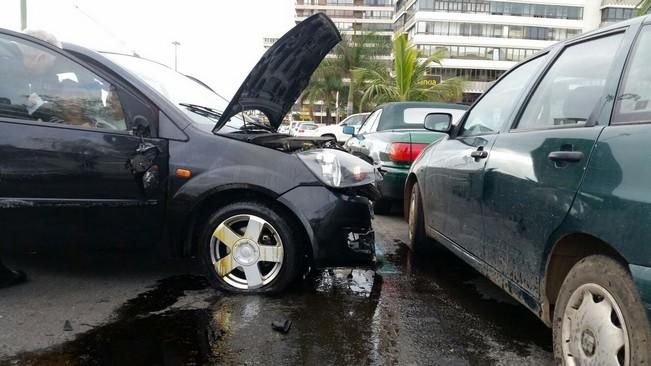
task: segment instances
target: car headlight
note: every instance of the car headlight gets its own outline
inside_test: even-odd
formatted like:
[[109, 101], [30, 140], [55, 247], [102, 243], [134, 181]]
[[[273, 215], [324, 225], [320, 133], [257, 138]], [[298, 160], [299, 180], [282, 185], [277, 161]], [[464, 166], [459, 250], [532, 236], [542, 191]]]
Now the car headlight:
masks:
[[348, 153], [342, 151], [330, 149], [317, 149], [303, 152], [297, 154], [298, 156], [313, 173], [326, 185], [337, 188], [342, 188], [366, 185], [374, 183], [376, 180], [375, 168], [363, 160]]

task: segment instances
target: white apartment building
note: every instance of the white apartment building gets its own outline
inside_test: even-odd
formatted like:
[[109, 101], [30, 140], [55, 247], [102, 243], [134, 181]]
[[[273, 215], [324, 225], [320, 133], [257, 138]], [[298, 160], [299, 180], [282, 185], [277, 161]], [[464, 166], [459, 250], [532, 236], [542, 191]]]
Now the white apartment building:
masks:
[[263, 47], [265, 51], [269, 49], [274, 44], [278, 41], [280, 37], [276, 36], [272, 36], [266, 35], [268, 36], [263, 37]]
[[433, 64], [429, 72], [436, 81], [458, 76], [465, 78], [466, 84], [464, 90], [464, 102], [471, 102], [487, 89], [490, 83], [518, 62], [555, 43], [613, 22], [631, 18], [634, 14], [634, 8], [640, 0], [511, 0], [502, 1], [481, 0], [397, 0], [394, 20], [394, 31], [407, 33], [410, 40], [427, 56], [437, 49], [444, 48], [449, 56], [439, 65]]
[[[296, 0], [295, 7], [295, 20], [297, 24], [316, 13], [324, 13], [331, 18], [344, 37], [365, 32], [372, 32], [389, 43], [392, 42], [395, 4], [395, 0]], [[327, 116], [322, 102], [317, 100], [314, 104], [313, 115], [317, 122], [333, 121], [333, 116]], [[308, 104], [298, 105], [294, 106], [293, 112], [301, 115], [303, 119], [308, 119]], [[386, 59], [390, 60], [390, 51], [387, 51]]]
[[296, 0], [295, 7], [295, 19], [297, 23], [316, 13], [320, 12], [324, 13], [330, 17], [336, 25], [342, 34], [352, 34], [355, 32], [372, 31], [379, 35], [384, 35], [389, 39], [393, 34], [394, 4], [396, 0]]

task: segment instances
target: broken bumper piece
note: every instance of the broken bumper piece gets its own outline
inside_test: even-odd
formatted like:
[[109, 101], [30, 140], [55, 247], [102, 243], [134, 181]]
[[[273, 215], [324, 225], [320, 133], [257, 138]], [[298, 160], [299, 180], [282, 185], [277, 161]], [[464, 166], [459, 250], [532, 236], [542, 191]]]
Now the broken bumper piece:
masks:
[[291, 208], [305, 226], [313, 249], [312, 254], [316, 267], [344, 266], [369, 266], [374, 264], [375, 258], [375, 236], [372, 227], [372, 212], [368, 198], [353, 191], [341, 192], [321, 186], [299, 186], [280, 197], [279, 201]]

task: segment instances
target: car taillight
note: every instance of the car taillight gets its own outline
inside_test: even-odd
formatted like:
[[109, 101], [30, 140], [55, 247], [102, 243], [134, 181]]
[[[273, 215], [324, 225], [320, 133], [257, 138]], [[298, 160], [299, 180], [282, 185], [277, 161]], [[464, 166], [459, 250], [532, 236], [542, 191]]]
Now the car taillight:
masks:
[[299, 133], [303, 133], [304, 131], [304, 129], [299, 129], [298, 131]]
[[389, 155], [389, 159], [393, 161], [400, 162], [406, 162], [410, 163], [413, 162], [427, 145], [427, 144], [398, 143], [392, 143], [390, 148]]

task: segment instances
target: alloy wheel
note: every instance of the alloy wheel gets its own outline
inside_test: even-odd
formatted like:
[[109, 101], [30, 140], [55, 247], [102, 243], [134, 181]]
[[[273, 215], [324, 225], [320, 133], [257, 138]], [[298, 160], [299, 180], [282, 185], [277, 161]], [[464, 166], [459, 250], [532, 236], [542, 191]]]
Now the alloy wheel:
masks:
[[630, 366], [630, 344], [626, 324], [619, 306], [612, 295], [605, 288], [593, 283], [589, 283], [581, 286], [573, 292], [565, 309], [561, 325], [562, 345], [564, 364], [569, 366], [590, 365], [603, 365]]
[[214, 231], [210, 243], [210, 250], [212, 263], [216, 273], [225, 283], [238, 289], [258, 289], [272, 282], [279, 274], [283, 266], [284, 249], [282, 240], [277, 230], [267, 221], [255, 215], [243, 214], [233, 216], [220, 223]]

